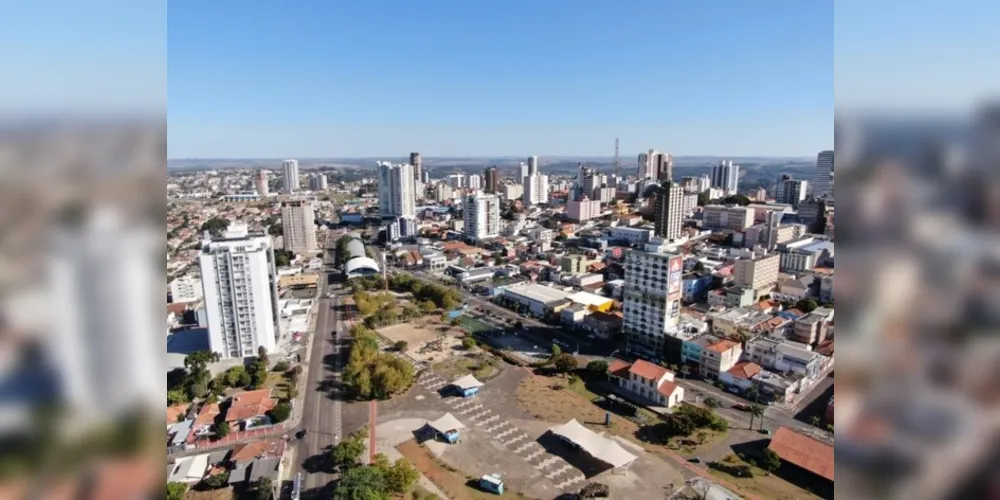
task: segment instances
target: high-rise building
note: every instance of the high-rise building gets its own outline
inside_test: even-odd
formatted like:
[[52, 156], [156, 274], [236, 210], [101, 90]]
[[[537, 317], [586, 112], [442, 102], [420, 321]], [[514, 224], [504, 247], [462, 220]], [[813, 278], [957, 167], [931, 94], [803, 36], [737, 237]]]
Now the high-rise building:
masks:
[[463, 211], [464, 223], [464, 234], [467, 239], [474, 241], [496, 237], [500, 234], [500, 201], [497, 195], [475, 192], [464, 197]]
[[460, 189], [466, 186], [466, 178], [465, 174], [457, 173], [448, 176], [449, 182], [452, 188], [456, 189]]
[[530, 156], [527, 161], [527, 176], [534, 175], [538, 173], [538, 156]]
[[815, 196], [833, 195], [834, 159], [834, 151], [829, 150], [820, 152], [817, 156], [817, 160], [816, 164], [817, 170], [815, 182], [811, 193]]
[[209, 335], [209, 348], [223, 359], [256, 356], [261, 346], [270, 353], [274, 350], [279, 336], [276, 271], [270, 237], [263, 234], [249, 234], [245, 224], [232, 224], [221, 238], [206, 237], [203, 241], [199, 259]]
[[644, 153], [639, 154], [638, 159], [638, 177], [641, 179], [668, 180], [672, 180], [672, 170], [673, 162], [670, 154], [651, 149]]
[[269, 196], [270, 192], [268, 184], [267, 171], [262, 169], [257, 172], [254, 178], [254, 182], [255, 188], [257, 192], [261, 197], [265, 197]]
[[525, 178], [529, 176], [529, 165], [526, 163], [521, 163], [519, 167], [520, 174], [519, 177], [521, 183], [523, 183]]
[[740, 168], [739, 165], [735, 165], [730, 161], [723, 161], [713, 167], [711, 181], [711, 187], [720, 188], [728, 195], [736, 194], [738, 192], [739, 172]]
[[566, 213], [569, 219], [582, 222], [601, 216], [600, 200], [591, 200], [585, 196], [580, 200], [575, 200], [567, 202], [567, 206]]
[[308, 200], [287, 200], [281, 202], [281, 218], [283, 234], [283, 248], [298, 254], [308, 255], [315, 254], [317, 250], [315, 218], [312, 202]]
[[524, 185], [517, 183], [509, 183], [503, 185], [501, 189], [502, 194], [504, 199], [511, 201], [517, 200], [523, 198], [524, 189]]
[[415, 217], [416, 211], [415, 207], [416, 197], [414, 192], [415, 186], [413, 175], [413, 166], [408, 164], [394, 165], [388, 162], [378, 162], [379, 174], [379, 211], [382, 218]]
[[484, 169], [483, 175], [485, 184], [484, 189], [485, 193], [495, 194], [499, 194], [500, 181], [499, 172], [497, 168], [495, 166]]
[[424, 184], [430, 184], [430, 175], [428, 171], [423, 171], [421, 175], [421, 179]]
[[481, 190], [483, 186], [482, 177], [477, 174], [472, 174], [467, 177], [468, 185], [469, 189], [477, 190]]
[[665, 336], [679, 324], [682, 288], [683, 257], [677, 254], [628, 250], [625, 257], [625, 286], [623, 292], [623, 332], [626, 337], [626, 350], [631, 353], [654, 359], [662, 359], [665, 351]]
[[409, 163], [413, 168], [413, 173], [414, 179], [421, 180], [423, 177], [422, 163], [421, 156], [419, 152], [411, 152], [409, 156]]
[[299, 191], [300, 187], [299, 182], [299, 172], [297, 160], [289, 159], [282, 162], [283, 180], [283, 190], [286, 194], [290, 194]]
[[319, 173], [310, 176], [309, 179], [310, 190], [315, 191], [323, 191], [328, 189], [328, 180], [325, 174]]
[[684, 188], [680, 185], [671, 181], [664, 181], [657, 191], [655, 201], [654, 217], [655, 225], [655, 235], [668, 240], [680, 238], [683, 221]]
[[776, 202], [788, 204], [797, 209], [802, 201], [805, 199], [808, 186], [808, 182], [803, 180], [796, 180], [788, 178], [780, 181], [776, 194]]
[[543, 174], [535, 173], [534, 175], [530, 175], [524, 179], [523, 194], [523, 203], [526, 207], [541, 204], [548, 203], [549, 181], [548, 176]]

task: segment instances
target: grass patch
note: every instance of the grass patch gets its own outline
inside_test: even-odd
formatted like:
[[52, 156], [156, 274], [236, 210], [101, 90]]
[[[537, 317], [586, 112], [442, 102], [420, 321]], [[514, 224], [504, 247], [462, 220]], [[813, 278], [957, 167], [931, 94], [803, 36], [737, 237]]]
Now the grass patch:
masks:
[[452, 500], [511, 500], [523, 497], [508, 490], [502, 495], [497, 495], [480, 490], [472, 485], [478, 482], [478, 477], [474, 478], [460, 472], [436, 458], [430, 451], [413, 440], [409, 440], [397, 448], [405, 458], [411, 462], [417, 470], [437, 486], [446, 496]]
[[284, 375], [284, 373], [274, 372], [268, 372], [267, 378], [263, 386], [272, 390], [272, 397], [279, 399], [287, 398], [288, 395], [289, 383], [288, 379]]
[[[707, 429], [703, 429], [692, 433], [692, 436], [676, 436], [669, 438], [666, 446], [682, 454], [690, 456], [699, 454], [712, 448], [726, 439], [730, 430], [720, 431], [714, 431]], [[705, 432], [704, 441], [698, 444], [698, 432]]]
[[481, 381], [492, 377], [497, 374], [499, 370], [496, 366], [499, 361], [482, 353], [475, 354], [470, 357], [463, 356], [459, 357], [453, 357], [437, 363], [431, 366], [432, 370], [440, 374], [447, 380], [454, 380], [464, 375], [471, 374]]
[[745, 461], [734, 454], [729, 454], [720, 461], [721, 467], [735, 469], [742, 467], [749, 467], [754, 477], [737, 477], [730, 473], [710, 467], [706, 469], [713, 476], [725, 481], [740, 491], [763, 498], [781, 500], [818, 499], [822, 497], [785, 480], [774, 474], [769, 474], [764, 470]]
[[605, 411], [592, 403], [592, 398], [582, 394], [592, 394], [584, 388], [575, 387], [567, 388], [568, 382], [566, 378], [556, 377], [533, 376], [527, 378], [518, 386], [516, 398], [520, 407], [537, 418], [550, 422], [565, 423], [574, 418], [585, 424], [589, 424], [595, 431], [605, 431], [638, 442], [634, 436], [639, 427], [633, 422], [612, 412], [610, 429], [604, 426]]

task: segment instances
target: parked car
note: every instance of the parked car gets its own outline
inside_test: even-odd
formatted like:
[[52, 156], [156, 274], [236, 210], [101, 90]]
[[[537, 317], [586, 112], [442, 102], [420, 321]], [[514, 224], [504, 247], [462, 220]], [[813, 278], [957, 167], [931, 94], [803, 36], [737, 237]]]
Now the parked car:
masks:
[[701, 463], [700, 459], [696, 457], [693, 457], [686, 460], [690, 463], [699, 464]]

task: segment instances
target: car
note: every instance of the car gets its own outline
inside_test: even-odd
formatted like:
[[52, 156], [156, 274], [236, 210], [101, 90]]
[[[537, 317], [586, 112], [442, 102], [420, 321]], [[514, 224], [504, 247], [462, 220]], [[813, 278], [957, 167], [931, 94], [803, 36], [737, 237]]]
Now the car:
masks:
[[295, 437], [298, 439], [302, 439], [306, 436], [307, 432], [307, 429], [303, 429], [296, 432]]
[[686, 460], [690, 463], [699, 464], [701, 463], [701, 460], [697, 457], [693, 457]]
[[734, 409], [741, 411], [747, 411], [750, 409], [744, 404], [742, 403], [738, 403], [733, 405], [733, 409]]

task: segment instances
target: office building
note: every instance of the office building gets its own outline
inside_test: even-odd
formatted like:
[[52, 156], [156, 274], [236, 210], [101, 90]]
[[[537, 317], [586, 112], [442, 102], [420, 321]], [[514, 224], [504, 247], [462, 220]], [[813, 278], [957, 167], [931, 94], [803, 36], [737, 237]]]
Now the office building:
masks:
[[727, 196], [735, 194], [738, 192], [739, 175], [740, 165], [735, 165], [730, 161], [723, 161], [712, 168], [711, 183], [711, 187], [722, 189]]
[[743, 231], [754, 224], [754, 210], [748, 207], [738, 206], [708, 205], [703, 207], [703, 225], [708, 229], [726, 229], [736, 231]]
[[448, 176], [448, 181], [450, 186], [454, 189], [460, 189], [466, 186], [466, 178], [465, 174], [457, 173]]
[[683, 222], [684, 189], [681, 185], [670, 181], [664, 181], [657, 191], [654, 203], [655, 236], [670, 240], [680, 238]]
[[318, 174], [314, 174], [309, 177], [310, 190], [315, 191], [324, 191], [328, 189], [328, 180], [325, 174], [319, 173]]
[[536, 173], [524, 178], [523, 193], [523, 197], [522, 201], [524, 206], [528, 207], [540, 204], [548, 204], [549, 181], [548, 176], [542, 174]]
[[811, 193], [815, 196], [833, 195], [834, 159], [834, 151], [821, 151], [817, 156], [816, 166], [817, 170], [814, 187]]
[[435, 190], [435, 201], [440, 203], [454, 199], [455, 195], [454, 191], [449, 185], [442, 182], [436, 185]]
[[317, 252], [315, 216], [312, 202], [308, 200], [289, 200], [281, 202], [281, 218], [283, 234], [283, 248], [298, 254], [311, 256]]
[[267, 172], [266, 170], [260, 169], [256, 174], [254, 178], [254, 183], [255, 189], [258, 195], [262, 197], [269, 196], [270, 192], [268, 183]]
[[394, 165], [388, 162], [378, 162], [379, 176], [379, 208], [380, 216], [384, 218], [415, 217], [416, 213], [415, 206], [416, 197], [414, 192], [415, 186], [413, 175], [413, 166], [408, 164]]
[[567, 202], [567, 208], [566, 212], [569, 219], [582, 222], [601, 216], [601, 205], [599, 200], [591, 200], [585, 196], [580, 200], [576, 200]]
[[424, 184], [430, 184], [430, 176], [429, 172], [425, 171], [421, 173], [421, 179]]
[[477, 174], [472, 174], [467, 177], [468, 184], [468, 188], [474, 190], [481, 190], [483, 187], [483, 180], [481, 176]]
[[538, 156], [532, 156], [527, 159], [527, 163], [526, 176], [530, 176], [538, 174], [539, 170], [538, 169]]
[[778, 185], [776, 195], [776, 202], [788, 204], [797, 209], [801, 202], [805, 200], [806, 194], [808, 187], [808, 182], [803, 180], [796, 180], [788, 178], [783, 178]]
[[418, 180], [422, 180], [423, 178], [422, 162], [420, 152], [411, 152], [409, 156], [409, 163], [413, 168], [413, 175], [414, 179]]
[[248, 233], [246, 225], [233, 223], [220, 239], [207, 236], [203, 241], [199, 258], [209, 335], [209, 348], [223, 359], [256, 356], [260, 347], [270, 352], [274, 351], [279, 335], [276, 278], [273, 250], [268, 235]]
[[780, 253], [751, 252], [750, 258], [737, 260], [734, 266], [734, 284], [751, 288], [755, 297], [766, 294], [777, 284], [780, 265]]
[[282, 162], [283, 182], [283, 189], [284, 193], [289, 194], [299, 191], [299, 172], [297, 160], [289, 159]]
[[626, 338], [626, 350], [631, 353], [653, 359], [663, 359], [667, 332], [673, 331], [679, 322], [683, 265], [683, 257], [677, 254], [628, 250], [625, 259], [625, 283], [623, 293], [623, 332]]
[[463, 213], [464, 221], [464, 234], [466, 239], [474, 241], [497, 237], [500, 232], [500, 201], [498, 196], [475, 192], [464, 197]]
[[500, 186], [500, 178], [498, 169], [494, 166], [485, 169], [483, 173], [484, 183], [484, 192], [491, 194], [499, 194]]
[[638, 159], [638, 170], [637, 174], [640, 179], [649, 179], [663, 181], [668, 180], [672, 180], [672, 168], [673, 164], [672, 157], [668, 154], [651, 149], [644, 153], [639, 154]]

